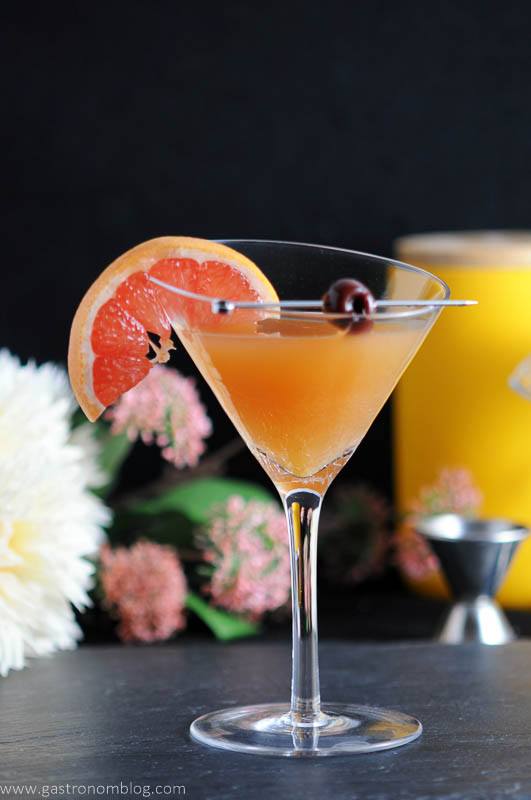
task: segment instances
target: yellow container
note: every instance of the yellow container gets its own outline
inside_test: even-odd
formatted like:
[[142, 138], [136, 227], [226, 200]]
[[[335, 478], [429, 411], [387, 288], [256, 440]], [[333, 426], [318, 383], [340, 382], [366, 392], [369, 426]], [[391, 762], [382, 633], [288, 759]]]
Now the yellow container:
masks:
[[[453, 298], [478, 299], [478, 307], [444, 311], [404, 376], [395, 395], [394, 413], [395, 465], [397, 497], [400, 509], [406, 511], [422, 486], [433, 483], [442, 468], [466, 467], [485, 496], [482, 512], [488, 516], [502, 516], [531, 526], [531, 403], [514, 392], [508, 385], [508, 378], [520, 361], [531, 352], [531, 232], [480, 232], [425, 234], [405, 237], [396, 241], [396, 255], [400, 260], [426, 268], [447, 282]], [[531, 608], [531, 540], [526, 540], [519, 550], [497, 598], [507, 607]], [[418, 590], [432, 594], [445, 592], [443, 580], [437, 575], [431, 580], [413, 583]]]

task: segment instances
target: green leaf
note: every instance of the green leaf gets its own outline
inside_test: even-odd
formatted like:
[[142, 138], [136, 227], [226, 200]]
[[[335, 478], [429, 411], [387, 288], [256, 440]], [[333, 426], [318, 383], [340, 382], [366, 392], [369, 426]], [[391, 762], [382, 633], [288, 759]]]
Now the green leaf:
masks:
[[212, 607], [195, 593], [189, 592], [186, 599], [186, 606], [198, 616], [211, 630], [218, 639], [225, 641], [256, 635], [260, 632], [259, 624], [250, 622], [243, 618]]
[[83, 411], [77, 406], [73, 413], [71, 419], [71, 426], [72, 430], [73, 430], [83, 424], [87, 424], [87, 418]]
[[108, 538], [113, 546], [120, 545], [129, 546], [139, 539], [146, 539], [162, 544], [167, 544], [179, 549], [194, 549], [194, 526], [188, 518], [176, 512], [170, 512], [153, 515], [139, 514], [119, 509], [114, 512], [112, 523], [108, 531]]
[[107, 497], [115, 486], [117, 481], [119, 472], [122, 465], [132, 449], [133, 444], [125, 434], [119, 434], [113, 435], [110, 431], [109, 426], [104, 423], [98, 423], [96, 427], [96, 436], [100, 449], [99, 462], [108, 479], [104, 485], [96, 490], [97, 494], [102, 497]]
[[226, 502], [231, 495], [238, 495], [247, 500], [258, 500], [264, 502], [273, 502], [273, 497], [267, 490], [260, 486], [249, 482], [220, 478], [205, 478], [190, 481], [174, 487], [155, 498], [132, 505], [129, 509], [138, 513], [151, 514], [158, 514], [162, 512], [176, 511], [184, 515], [193, 523], [202, 525], [206, 523], [212, 506]]
[[109, 434], [103, 441], [100, 459], [101, 467], [110, 475], [115, 475], [123, 463], [132, 448], [133, 444], [125, 434], [119, 434], [113, 435]]

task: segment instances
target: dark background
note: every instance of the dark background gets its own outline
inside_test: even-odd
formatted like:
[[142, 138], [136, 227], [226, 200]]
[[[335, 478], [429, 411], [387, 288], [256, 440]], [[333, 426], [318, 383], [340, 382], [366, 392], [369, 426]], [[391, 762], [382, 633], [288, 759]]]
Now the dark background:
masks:
[[[390, 254], [394, 237], [414, 231], [452, 228], [529, 227], [531, 168], [531, 8], [528, 2], [282, 2], [130, 2], [10, 4], [2, 31], [2, 180], [4, 191], [0, 343], [26, 359], [65, 361], [69, 324], [80, 297], [102, 268], [124, 250], [145, 239], [164, 234], [186, 234], [205, 237], [266, 237], [319, 242]], [[385, 410], [341, 479], [365, 479], [389, 494], [391, 490], [389, 419]], [[231, 463], [234, 474], [260, 478], [262, 473], [246, 452]], [[216, 424], [215, 447], [232, 434], [203, 385]], [[137, 456], [131, 481], [152, 456]], [[177, 363], [186, 373], [194, 370], [181, 354]]]

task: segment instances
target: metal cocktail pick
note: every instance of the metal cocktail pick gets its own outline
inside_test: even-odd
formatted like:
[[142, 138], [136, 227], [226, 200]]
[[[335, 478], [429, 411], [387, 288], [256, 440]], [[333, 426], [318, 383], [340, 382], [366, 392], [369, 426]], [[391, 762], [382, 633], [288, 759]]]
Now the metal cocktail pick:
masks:
[[504, 613], [494, 598], [496, 592], [520, 543], [530, 533], [525, 527], [500, 519], [474, 519], [451, 514], [424, 517], [416, 525], [417, 531], [427, 538], [439, 560], [448, 582], [455, 602], [445, 616], [437, 637], [442, 643], [453, 644], [471, 641], [494, 645], [506, 643], [517, 637]]
[[[236, 301], [200, 294], [174, 286], [151, 275], [147, 275], [148, 280], [162, 288], [179, 295], [201, 302], [209, 303], [213, 313], [230, 313], [236, 310], [254, 309], [261, 310], [312, 311], [323, 311], [323, 300], [282, 300], [267, 302]], [[478, 304], [476, 300], [445, 299], [441, 300], [435, 299], [382, 299], [374, 301], [374, 313], [390, 310], [405, 308], [410, 310], [397, 314], [401, 318], [412, 313], [437, 308], [473, 306]], [[392, 314], [387, 314], [387, 318], [392, 319]], [[344, 313], [337, 316], [349, 316]]]

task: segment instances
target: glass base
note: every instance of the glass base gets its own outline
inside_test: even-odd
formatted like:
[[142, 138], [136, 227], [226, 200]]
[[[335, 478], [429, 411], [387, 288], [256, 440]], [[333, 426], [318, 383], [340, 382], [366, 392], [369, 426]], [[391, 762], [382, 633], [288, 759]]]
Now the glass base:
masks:
[[300, 757], [311, 757], [373, 752], [403, 745], [415, 740], [422, 732], [422, 725], [417, 719], [399, 712], [359, 705], [339, 704], [324, 704], [317, 724], [300, 724], [295, 726], [291, 720], [289, 704], [265, 704], [231, 708], [205, 714], [194, 721], [190, 729], [192, 738], [206, 745], [227, 750], [265, 755]]

